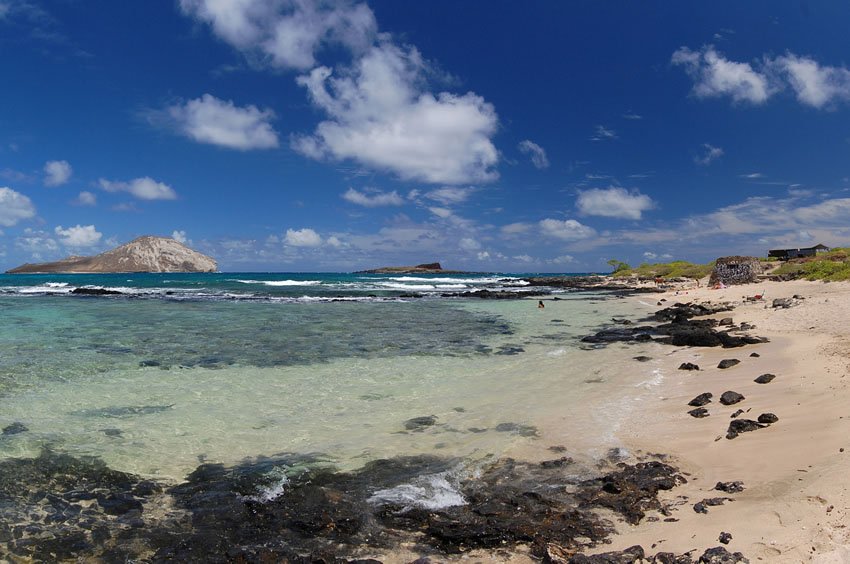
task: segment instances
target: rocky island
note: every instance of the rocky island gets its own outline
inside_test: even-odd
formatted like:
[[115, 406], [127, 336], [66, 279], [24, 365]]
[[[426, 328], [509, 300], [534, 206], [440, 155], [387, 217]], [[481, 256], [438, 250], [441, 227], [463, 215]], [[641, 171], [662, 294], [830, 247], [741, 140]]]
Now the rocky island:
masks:
[[72, 256], [53, 262], [32, 264], [28, 263], [7, 271], [8, 274], [53, 273], [114, 273], [147, 272], [217, 272], [217, 264], [215, 260], [188, 247], [171, 238], [151, 236], [141, 236], [124, 245], [94, 256]]
[[355, 272], [357, 274], [474, 274], [469, 272], [453, 270], [444, 270], [439, 262], [427, 263], [414, 266], [391, 266]]

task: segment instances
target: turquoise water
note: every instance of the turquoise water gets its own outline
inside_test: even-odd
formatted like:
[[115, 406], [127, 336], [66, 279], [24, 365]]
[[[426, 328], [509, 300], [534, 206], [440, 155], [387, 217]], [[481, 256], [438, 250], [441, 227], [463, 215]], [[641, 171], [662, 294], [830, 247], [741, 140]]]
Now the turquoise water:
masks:
[[[0, 458], [33, 457], [46, 447], [58, 452], [101, 457], [110, 467], [174, 483], [183, 479], [201, 462], [235, 463], [244, 458], [287, 452], [318, 455], [342, 468], [356, 468], [375, 458], [430, 453], [469, 461], [508, 455], [551, 457], [548, 447], [563, 444], [574, 457], [590, 459], [617, 445], [616, 431], [620, 418], [659, 376], [652, 362], [637, 364], [630, 357], [651, 352], [652, 344], [583, 351], [578, 340], [614, 316], [637, 317], [643, 312], [635, 302], [582, 293], [546, 297], [546, 309], [537, 309], [537, 300], [492, 301], [441, 296], [448, 291], [472, 291], [480, 288], [518, 290], [524, 285], [517, 277], [500, 275], [424, 277], [257, 273], [198, 275], [37, 275], [0, 277], [0, 428], [19, 422], [28, 430], [0, 438]], [[111, 288], [123, 295], [88, 297], [70, 293], [76, 287]], [[408, 418], [434, 416], [434, 424], [414, 431], [404, 426]]]

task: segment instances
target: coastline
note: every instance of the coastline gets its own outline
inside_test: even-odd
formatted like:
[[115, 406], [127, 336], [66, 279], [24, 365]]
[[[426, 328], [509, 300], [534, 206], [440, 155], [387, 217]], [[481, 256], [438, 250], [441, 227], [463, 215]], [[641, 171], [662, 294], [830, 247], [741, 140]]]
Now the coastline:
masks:
[[[658, 296], [672, 302], [737, 302], [734, 311], [708, 316], [753, 324], [757, 333], [771, 342], [732, 349], [676, 347], [664, 358], [664, 379], [657, 390], [658, 400], [644, 405], [622, 429], [619, 436], [633, 452], [662, 452], [670, 457], [670, 463], [689, 475], [688, 483], [665, 493], [668, 502], [679, 507], [672, 514], [673, 521], [643, 521], [634, 527], [620, 522], [610, 545], [592, 552], [609, 552], [640, 544], [648, 553], [665, 551], [697, 557], [707, 548], [718, 546], [721, 531], [733, 535], [726, 548], [750, 559], [777, 562], [846, 562], [850, 557], [850, 532], [845, 525], [850, 503], [845, 477], [850, 469], [847, 434], [850, 421], [846, 407], [849, 397], [846, 353], [850, 348], [850, 339], [841, 314], [850, 303], [850, 286], [839, 283], [792, 281], [733, 286], [722, 290], [674, 288]], [[780, 418], [776, 423], [730, 440], [724, 437], [732, 412], [746, 410], [740, 417], [754, 419], [761, 413], [774, 413]], [[714, 395], [713, 401], [705, 406], [711, 415], [700, 419], [689, 416], [689, 400], [706, 391]], [[705, 498], [726, 497], [733, 500], [698, 514], [692, 506]], [[716, 482], [743, 481], [745, 491], [727, 495], [714, 489]], [[746, 400], [724, 407], [717, 399], [727, 389], [743, 394]], [[789, 308], [772, 308], [772, 300], [789, 298], [803, 296]], [[736, 358], [742, 363], [726, 370], [717, 369], [719, 360]], [[753, 379], [768, 372], [777, 376], [768, 384], [756, 384]], [[701, 371], [677, 370], [684, 361], [699, 364]], [[741, 301], [743, 296], [764, 293], [766, 299], [756, 302]]]

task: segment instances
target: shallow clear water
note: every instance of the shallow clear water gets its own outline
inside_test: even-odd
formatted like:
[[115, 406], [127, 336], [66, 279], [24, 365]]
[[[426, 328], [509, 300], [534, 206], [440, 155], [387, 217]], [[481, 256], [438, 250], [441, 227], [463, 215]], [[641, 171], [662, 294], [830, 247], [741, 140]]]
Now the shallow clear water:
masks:
[[[431, 454], [473, 460], [509, 454], [541, 458], [554, 444], [565, 445], [574, 457], [591, 459], [617, 444], [614, 432], [626, 413], [660, 377], [651, 363], [637, 363], [630, 358], [647, 350], [619, 345], [603, 350], [581, 350], [578, 339], [614, 316], [638, 317], [641, 308], [628, 301], [585, 294], [564, 294], [541, 310], [533, 300], [496, 301], [452, 299], [370, 300], [349, 302], [137, 299], [130, 297], [90, 297], [15, 293], [0, 297], [0, 393], [3, 403], [0, 427], [22, 422], [29, 431], [0, 438], [0, 457], [33, 457], [44, 447], [76, 455], [98, 455], [112, 468], [179, 482], [202, 461], [233, 463], [245, 458], [280, 453], [318, 454], [341, 468], [355, 468], [375, 458], [412, 454]], [[415, 430], [405, 429], [405, 420], [435, 415], [435, 424]], [[115, 287], [95, 278], [93, 285]]]

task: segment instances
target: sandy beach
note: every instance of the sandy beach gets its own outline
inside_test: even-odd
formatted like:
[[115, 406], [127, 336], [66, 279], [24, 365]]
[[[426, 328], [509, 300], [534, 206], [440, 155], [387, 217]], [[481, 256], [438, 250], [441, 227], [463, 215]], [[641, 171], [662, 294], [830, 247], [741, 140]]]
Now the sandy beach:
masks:
[[[760, 283], [719, 289], [671, 289], [657, 298], [667, 300], [664, 306], [677, 302], [734, 302], [734, 311], [715, 315], [754, 325], [753, 334], [771, 339], [769, 343], [729, 349], [685, 347], [670, 348], [664, 367], [665, 380], [659, 388], [657, 401], [635, 416], [621, 433], [621, 438], [635, 453], [665, 453], [671, 463], [689, 475], [687, 484], [666, 493], [666, 501], [677, 506], [668, 517], [661, 515], [633, 527], [621, 522], [611, 545], [595, 552], [619, 550], [639, 543], [649, 554], [665, 551], [697, 557], [707, 548], [718, 546], [721, 532], [732, 534], [726, 549], [741, 552], [751, 561], [790, 562], [850, 562], [850, 530], [846, 527], [850, 502], [846, 477], [850, 468], [850, 418], [848, 381], [850, 341], [845, 312], [850, 308], [850, 284], [797, 281]], [[732, 414], [740, 409], [745, 412], [737, 417], [755, 420], [762, 413], [774, 413], [779, 421], [731, 440], [725, 437]], [[713, 394], [706, 418], [690, 417], [688, 401], [705, 392]], [[743, 481], [742, 493], [726, 493], [714, 489], [718, 482]], [[707, 513], [697, 513], [693, 506], [702, 499], [730, 498], [721, 505], [707, 507]], [[722, 405], [718, 400], [725, 391], [739, 392], [745, 399], [733, 405]], [[739, 359], [741, 364], [722, 370], [717, 367], [722, 359]], [[775, 379], [765, 385], [752, 381], [761, 374], [775, 374]], [[771, 307], [776, 299], [791, 298], [791, 308]], [[700, 371], [678, 370], [683, 362], [698, 364]], [[756, 294], [764, 294], [762, 301], [745, 301]]]

